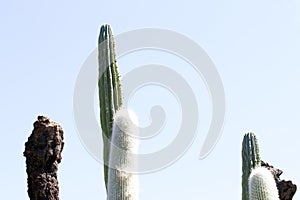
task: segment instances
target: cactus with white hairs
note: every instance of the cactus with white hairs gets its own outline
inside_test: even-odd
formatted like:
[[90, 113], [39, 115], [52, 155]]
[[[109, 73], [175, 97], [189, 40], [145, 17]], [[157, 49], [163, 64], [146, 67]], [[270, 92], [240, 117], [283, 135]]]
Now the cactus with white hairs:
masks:
[[138, 147], [138, 142], [134, 135], [137, 134], [137, 126], [131, 121], [134, 119], [132, 112], [122, 108], [122, 94], [120, 77], [116, 63], [116, 57], [114, 40], [111, 29], [109, 25], [103, 25], [100, 30], [100, 34], [99, 38], [98, 47], [99, 75], [98, 85], [99, 91], [100, 115], [102, 132], [103, 146], [104, 174], [105, 184], [107, 192], [107, 200], [138, 200], [138, 180], [137, 175], [132, 174], [131, 171], [136, 170], [137, 164], [136, 158]]
[[112, 138], [111, 142], [110, 156], [109, 165], [107, 193], [108, 200], [138, 200], [138, 192], [139, 186], [138, 179], [137, 175], [133, 174], [132, 171], [136, 171], [137, 167], [137, 161], [136, 156], [138, 152], [138, 147], [139, 143], [136, 137], [138, 133], [137, 123], [137, 119], [133, 112], [125, 109], [121, 109], [116, 113], [114, 121]]
[[249, 179], [249, 196], [250, 200], [279, 200], [279, 196], [278, 191], [275, 180], [271, 171], [264, 167], [258, 167], [251, 172]]

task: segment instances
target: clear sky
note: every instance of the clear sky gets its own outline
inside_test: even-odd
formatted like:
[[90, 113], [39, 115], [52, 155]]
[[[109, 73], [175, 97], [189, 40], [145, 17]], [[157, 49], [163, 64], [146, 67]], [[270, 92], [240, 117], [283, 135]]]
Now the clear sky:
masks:
[[[105, 199], [105, 194], [102, 165], [92, 158], [81, 143], [77, 132], [73, 114], [73, 95], [76, 79], [84, 61], [97, 46], [97, 40], [101, 24], [110, 23], [116, 35], [139, 28], [159, 28], [168, 29], [185, 35], [200, 45], [214, 62], [223, 82], [226, 98], [226, 118], [222, 136], [212, 153], [204, 160], [197, 159], [208, 128], [211, 115], [209, 94], [201, 77], [191, 78], [191, 87], [195, 90], [199, 106], [199, 132], [193, 144], [183, 157], [174, 164], [155, 173], [140, 175], [140, 200], [165, 199], [209, 199], [241, 199], [241, 143], [244, 132], [254, 131], [258, 137], [263, 160], [267, 161], [284, 171], [282, 178], [291, 180], [300, 186], [299, 136], [300, 102], [299, 88], [300, 84], [300, 37], [300, 0], [267, 0], [239, 1], [235, 0], [221, 1], [181, 1], [159, 0], [97, 1], [93, 0], [81, 1], [58, 1], [54, 0], [30, 1], [12, 0], [0, 2], [0, 20], [1, 24], [0, 41], [0, 76], [1, 94], [0, 103], [1, 139], [0, 191], [2, 199], [28, 199], [25, 166], [24, 145], [33, 128], [32, 124], [38, 115], [44, 114], [61, 124], [65, 133], [65, 146], [62, 162], [59, 167], [60, 198], [65, 200], [70, 199]], [[172, 122], [179, 114], [169, 106], [177, 103], [169, 93], [158, 87], [151, 87], [136, 94], [133, 103], [142, 122], [146, 124], [149, 114], [149, 109], [141, 112], [143, 102], [147, 108], [151, 103], [151, 98], [141, 101], [147, 97], [155, 97], [155, 105], [161, 100], [160, 104], [168, 106], [171, 125], [165, 125], [174, 128]], [[170, 65], [180, 73], [188, 75], [187, 71], [181, 67], [178, 58], [169, 58], [166, 54], [143, 51], [131, 54], [119, 60], [120, 73], [125, 74], [133, 67], [151, 62]], [[141, 151], [154, 151], [167, 145], [169, 140], [176, 136], [167, 130], [164, 135], [141, 143]], [[295, 199], [300, 197], [298, 190]]]

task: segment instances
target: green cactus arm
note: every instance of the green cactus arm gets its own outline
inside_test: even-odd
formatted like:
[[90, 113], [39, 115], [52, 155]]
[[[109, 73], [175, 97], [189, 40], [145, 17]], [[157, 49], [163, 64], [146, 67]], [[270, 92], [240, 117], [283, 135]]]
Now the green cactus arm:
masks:
[[[110, 155], [110, 165], [108, 177], [107, 200], [137, 200], [138, 198], [139, 183], [138, 182], [138, 175], [131, 173], [137, 169], [137, 161], [136, 155], [138, 151], [138, 146], [139, 144], [137, 138], [133, 137], [138, 134], [137, 122], [137, 118], [135, 117], [134, 113], [125, 109], [121, 109], [116, 113], [113, 128], [112, 141]], [[133, 124], [132, 120], [135, 122]]]
[[272, 173], [267, 168], [263, 167], [259, 167], [254, 169], [250, 175], [249, 180], [249, 196], [250, 200], [279, 200], [279, 196], [277, 186], [276, 188], [276, 183]]
[[259, 166], [261, 162], [259, 152], [259, 147], [257, 139], [254, 133], [248, 133], [244, 135], [244, 136], [242, 144], [242, 200], [249, 200], [249, 190], [248, 181], [250, 174], [252, 170], [253, 169]]
[[112, 128], [114, 116], [116, 111], [121, 107], [122, 103], [122, 93], [121, 88], [120, 77], [117, 66], [116, 61], [116, 57], [114, 45], [114, 40], [111, 29], [109, 25], [101, 26], [99, 38], [98, 43], [98, 55], [99, 71], [98, 84], [99, 94], [100, 114], [100, 118], [102, 131], [103, 145], [104, 174], [105, 184], [107, 189], [108, 173], [108, 169], [110, 145], [110, 141], [112, 134]]

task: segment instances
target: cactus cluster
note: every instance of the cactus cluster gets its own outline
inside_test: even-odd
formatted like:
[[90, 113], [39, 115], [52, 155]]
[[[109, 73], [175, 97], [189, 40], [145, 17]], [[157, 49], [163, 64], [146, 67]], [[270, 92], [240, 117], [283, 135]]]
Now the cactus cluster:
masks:
[[258, 143], [257, 139], [254, 133], [248, 133], [244, 135], [242, 146], [242, 200], [292, 200], [297, 188], [295, 184], [290, 181], [280, 180], [281, 170], [277, 169], [265, 162], [261, 160], [260, 155]]
[[[100, 112], [100, 122], [102, 130], [104, 170], [104, 178], [107, 195], [107, 200], [137, 200], [139, 188], [138, 177], [130, 171], [137, 169], [137, 165], [138, 141], [136, 137], [138, 133], [137, 123], [137, 119], [133, 112], [123, 107], [123, 101], [120, 76], [116, 62], [115, 44], [111, 29], [109, 25], [101, 26], [98, 44], [98, 52], [99, 74], [98, 81]], [[28, 178], [28, 195], [31, 200], [59, 200], [58, 196], [59, 192], [57, 176], [58, 165], [61, 161], [61, 153], [64, 147], [63, 136], [63, 132], [61, 126], [46, 117], [40, 116], [34, 124], [34, 130], [25, 145], [24, 155], [26, 159]], [[297, 187], [290, 181], [280, 180], [281, 170], [277, 169], [261, 160], [257, 138], [254, 133], [248, 133], [244, 135], [242, 146], [242, 200], [291, 200], [296, 191]]]

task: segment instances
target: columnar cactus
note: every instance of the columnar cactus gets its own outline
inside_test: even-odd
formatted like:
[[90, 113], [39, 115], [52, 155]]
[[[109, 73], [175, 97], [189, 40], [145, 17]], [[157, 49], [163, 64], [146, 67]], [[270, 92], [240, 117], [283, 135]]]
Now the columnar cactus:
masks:
[[277, 191], [276, 183], [272, 174], [271, 171], [264, 167], [257, 167], [259, 168], [254, 169], [250, 175], [249, 180], [249, 196], [250, 200], [279, 200], [278, 189]]
[[138, 151], [138, 140], [134, 137], [138, 134], [137, 121], [135, 116], [132, 112], [125, 109], [122, 109], [117, 112], [115, 116], [113, 128], [112, 141], [110, 153], [110, 157], [108, 179], [107, 200], [138, 200], [138, 179], [137, 175], [132, 174], [131, 171], [136, 169], [137, 165], [137, 160], [135, 156]]
[[28, 140], [25, 144], [25, 148], [24, 155], [26, 158], [26, 163], [27, 167], [26, 171], [28, 175], [28, 193], [30, 200], [59, 200], [59, 192], [58, 181], [57, 177], [58, 165], [61, 161], [62, 158], [61, 155], [64, 145], [63, 138], [63, 131], [60, 125], [52, 121], [48, 118], [43, 116], [39, 116], [37, 121], [34, 124], [34, 129]]
[[250, 174], [252, 170], [253, 169], [260, 166], [261, 165], [261, 161], [259, 153], [259, 148], [258, 143], [256, 137], [254, 133], [246, 133], [243, 139], [242, 148], [242, 173], [243, 171], [242, 178], [242, 200], [249, 200], [249, 190], [248, 181]]
[[114, 40], [111, 29], [109, 25], [103, 25], [100, 30], [100, 33], [98, 43], [98, 51], [99, 73], [98, 86], [99, 92], [100, 114], [101, 126], [102, 130], [103, 146], [104, 171], [105, 185], [107, 189], [108, 173], [108, 169], [110, 146], [110, 141], [112, 133], [112, 128], [114, 116], [116, 111], [121, 107], [122, 103], [122, 94], [121, 87], [120, 78], [118, 70], [116, 63], [116, 57], [114, 44]]

